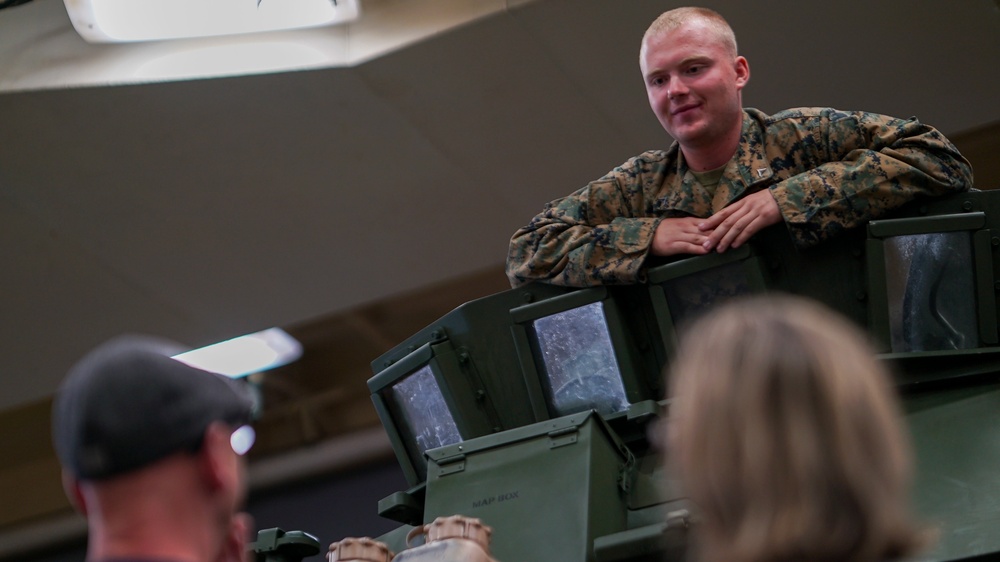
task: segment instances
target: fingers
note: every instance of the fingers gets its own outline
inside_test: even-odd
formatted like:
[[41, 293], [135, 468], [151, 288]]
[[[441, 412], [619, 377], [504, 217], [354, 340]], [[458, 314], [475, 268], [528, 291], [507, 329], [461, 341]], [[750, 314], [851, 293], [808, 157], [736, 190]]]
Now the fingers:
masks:
[[715, 249], [719, 252], [723, 252], [730, 247], [748, 239], [756, 230], [750, 230], [755, 221], [756, 217], [751, 211], [744, 206], [734, 212], [715, 229], [709, 236], [705, 243], [707, 250]]
[[768, 190], [751, 194], [721, 210], [708, 218], [702, 219], [692, 217], [663, 219], [657, 227], [650, 250], [653, 255], [664, 256], [679, 254], [704, 254], [714, 250], [721, 253], [732, 247], [738, 247], [745, 243], [755, 234], [764, 228], [781, 221], [781, 214], [776, 202]]
[[704, 232], [712, 231], [719, 227], [722, 222], [730, 216], [731, 216], [739, 202], [726, 208], [703, 220], [697, 225], [699, 229]]
[[762, 229], [781, 220], [781, 214], [776, 202], [767, 190], [749, 195], [698, 224], [699, 229], [708, 232], [707, 239], [702, 243], [706, 251], [714, 250], [721, 253], [731, 247], [739, 247]]
[[673, 218], [663, 219], [657, 227], [650, 250], [653, 255], [662, 256], [681, 254], [704, 254], [709, 251], [704, 245], [708, 239], [707, 235], [696, 226], [702, 220], [686, 216], [686, 218]]
[[[710, 250], [714, 247], [716, 251], [721, 253], [731, 247], [735, 248], [741, 245], [745, 242], [754, 234], [762, 228], [761, 221], [759, 217], [746, 213], [730, 225], [725, 223], [715, 230], [706, 242], [707, 246], [706, 249]], [[714, 237], [717, 241], [711, 246]]]

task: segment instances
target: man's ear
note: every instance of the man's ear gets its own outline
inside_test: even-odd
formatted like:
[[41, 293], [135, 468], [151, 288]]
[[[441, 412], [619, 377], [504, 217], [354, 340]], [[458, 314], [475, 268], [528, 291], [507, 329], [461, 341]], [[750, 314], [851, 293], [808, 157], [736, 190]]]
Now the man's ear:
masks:
[[85, 516], [87, 515], [87, 505], [80, 487], [80, 481], [68, 471], [62, 470], [61, 478], [64, 491], [73, 508], [80, 513]]
[[746, 58], [742, 56], [737, 56], [734, 62], [736, 75], [736, 81], [737, 89], [741, 89], [748, 83], [750, 76], [750, 71], [748, 62]]
[[215, 490], [225, 485], [228, 468], [232, 461], [231, 457], [233, 453], [229, 442], [230, 432], [224, 424], [216, 422], [209, 425], [205, 432], [202, 446], [198, 453], [201, 471], [204, 480], [209, 489]]

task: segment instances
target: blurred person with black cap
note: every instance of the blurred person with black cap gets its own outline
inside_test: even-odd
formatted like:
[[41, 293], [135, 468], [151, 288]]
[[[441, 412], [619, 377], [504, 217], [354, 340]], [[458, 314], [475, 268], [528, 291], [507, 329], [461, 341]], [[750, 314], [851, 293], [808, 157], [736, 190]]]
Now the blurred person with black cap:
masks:
[[56, 396], [53, 409], [53, 439], [63, 470], [63, 484], [72, 504], [88, 519], [88, 562], [234, 562], [243, 560], [252, 522], [248, 514], [239, 512], [247, 492], [244, 455], [253, 442], [253, 431], [250, 425], [255, 403], [244, 383], [195, 368], [171, 357], [181, 350], [173, 343], [146, 336], [130, 335], [113, 339], [90, 352], [71, 369]]

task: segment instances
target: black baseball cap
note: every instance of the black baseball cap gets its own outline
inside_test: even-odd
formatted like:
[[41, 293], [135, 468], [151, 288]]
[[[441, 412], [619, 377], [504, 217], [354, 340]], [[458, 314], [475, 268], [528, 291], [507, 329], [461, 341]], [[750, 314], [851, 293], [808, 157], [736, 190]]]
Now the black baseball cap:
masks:
[[57, 392], [53, 407], [53, 438], [56, 451], [62, 465], [79, 479], [98, 480], [133, 471], [176, 452], [197, 447], [211, 422], [222, 421], [235, 428], [250, 423], [255, 409], [255, 402], [246, 383], [190, 366], [170, 357], [184, 350], [174, 342], [143, 335], [127, 335], [115, 338], [94, 349], [73, 366]]

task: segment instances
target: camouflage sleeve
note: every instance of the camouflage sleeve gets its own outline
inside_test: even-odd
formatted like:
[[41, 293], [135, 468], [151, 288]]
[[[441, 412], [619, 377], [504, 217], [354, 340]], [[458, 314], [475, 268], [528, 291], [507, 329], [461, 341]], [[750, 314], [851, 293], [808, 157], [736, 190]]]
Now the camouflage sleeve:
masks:
[[802, 158], [807, 171], [775, 184], [770, 188], [780, 208], [786, 224], [797, 246], [808, 247], [834, 236], [845, 229], [858, 226], [920, 196], [936, 196], [968, 190], [972, 184], [972, 167], [952, 143], [939, 132], [915, 119], [903, 120], [866, 112], [845, 113], [834, 110], [825, 110], [811, 118], [817, 121], [805, 125], [813, 132], [803, 137], [801, 131], [794, 133], [816, 145], [814, 150], [793, 151], [789, 159]]
[[547, 204], [543, 212], [532, 219], [528, 225], [518, 230], [511, 239], [506, 264], [507, 275], [513, 287], [537, 280], [564, 286], [584, 286], [633, 283], [638, 281], [659, 218], [641, 217], [644, 204], [641, 183], [629, 162], [571, 195]]

